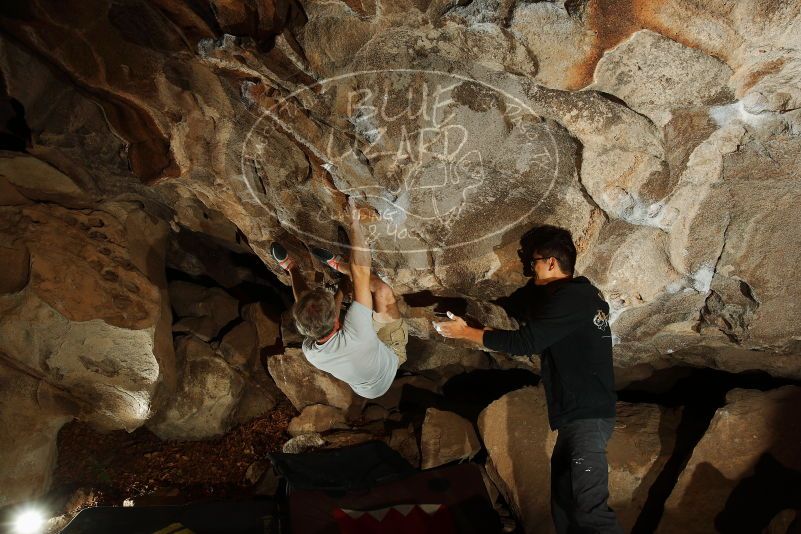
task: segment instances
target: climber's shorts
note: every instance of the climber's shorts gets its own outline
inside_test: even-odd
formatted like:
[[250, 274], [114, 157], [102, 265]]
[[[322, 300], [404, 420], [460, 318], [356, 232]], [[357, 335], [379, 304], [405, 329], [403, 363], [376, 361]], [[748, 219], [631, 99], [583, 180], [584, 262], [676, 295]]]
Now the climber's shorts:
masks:
[[376, 332], [379, 339], [391, 349], [395, 352], [399, 360], [399, 367], [407, 360], [406, 347], [408, 340], [408, 326], [405, 321], [401, 318], [388, 322], [377, 321], [375, 312], [373, 315], [373, 327]]

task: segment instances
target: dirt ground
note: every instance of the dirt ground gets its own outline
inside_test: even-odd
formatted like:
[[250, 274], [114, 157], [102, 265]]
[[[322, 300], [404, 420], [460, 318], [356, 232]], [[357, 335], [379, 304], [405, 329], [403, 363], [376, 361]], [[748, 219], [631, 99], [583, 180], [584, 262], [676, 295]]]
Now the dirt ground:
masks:
[[70, 514], [88, 506], [109, 505], [123, 505], [126, 499], [138, 504], [148, 499], [171, 499], [185, 501], [209, 498], [223, 498], [247, 494], [253, 483], [246, 478], [247, 469], [255, 462], [264, 459], [266, 453], [281, 450], [282, 444], [290, 438], [286, 431], [290, 419], [298, 414], [287, 400], [268, 414], [233, 429], [219, 438], [204, 441], [164, 442], [147, 429], [141, 428], [130, 434], [124, 431], [100, 433], [83, 423], [73, 422], [63, 427], [58, 437], [58, 458], [51, 488], [51, 498], [64, 504], [64, 512]]

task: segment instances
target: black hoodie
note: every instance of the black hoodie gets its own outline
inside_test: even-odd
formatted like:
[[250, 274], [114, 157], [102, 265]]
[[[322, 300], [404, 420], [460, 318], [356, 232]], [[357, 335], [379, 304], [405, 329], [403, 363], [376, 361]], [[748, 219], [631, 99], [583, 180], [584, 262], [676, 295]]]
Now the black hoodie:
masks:
[[496, 330], [484, 332], [484, 345], [489, 349], [514, 355], [540, 354], [542, 378], [547, 400], [550, 426], [555, 429], [568, 422], [580, 419], [615, 417], [616, 399], [612, 360], [612, 342], [608, 319], [609, 307], [600, 291], [584, 277], [562, 279], [540, 286], [531, 282], [505, 299], [501, 299], [497, 302], [522, 323], [520, 329], [513, 331]]

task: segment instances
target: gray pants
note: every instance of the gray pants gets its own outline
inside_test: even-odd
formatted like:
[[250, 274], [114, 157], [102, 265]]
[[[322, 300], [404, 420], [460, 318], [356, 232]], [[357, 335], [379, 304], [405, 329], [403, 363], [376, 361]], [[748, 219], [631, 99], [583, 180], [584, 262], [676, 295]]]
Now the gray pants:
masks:
[[552, 515], [557, 533], [619, 533], [623, 532], [614, 512], [608, 505], [608, 467], [606, 455], [606, 446], [614, 428], [614, 419], [583, 419], [570, 422], [559, 428], [556, 442], [551, 461], [551, 503]]

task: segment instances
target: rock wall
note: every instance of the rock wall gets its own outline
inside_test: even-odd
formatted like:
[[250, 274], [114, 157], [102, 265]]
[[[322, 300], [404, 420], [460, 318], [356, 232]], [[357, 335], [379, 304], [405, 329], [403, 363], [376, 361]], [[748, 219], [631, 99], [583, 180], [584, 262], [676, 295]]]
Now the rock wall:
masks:
[[[3, 456], [3, 489], [0, 500], [3, 504], [35, 495], [47, 487], [55, 452], [55, 435], [63, 424], [75, 417], [107, 430], [139, 428], [174, 392], [176, 376], [164, 268], [166, 224], [141, 212], [134, 202], [110, 202], [82, 209], [26, 200], [18, 205], [0, 206], [0, 244], [11, 260], [4, 265], [3, 286], [0, 296], [0, 351], [3, 373], [8, 372], [9, 387], [2, 388], [4, 422], [10, 430]], [[16, 180], [25, 180], [28, 172], [40, 172], [42, 163], [28, 156], [7, 156], [2, 172]], [[50, 167], [45, 171], [55, 175], [69, 188], [72, 182]], [[59, 393], [46, 403], [40, 399], [42, 392]], [[25, 182], [31, 188], [37, 184], [35, 178]], [[53, 399], [67, 399], [61, 408]]]
[[3, 451], [2, 470], [2, 491], [0, 495], [0, 506], [36, 498], [48, 489], [56, 460], [56, 437], [60, 428], [71, 419], [80, 408], [73, 399], [56, 389], [54, 395], [53, 387], [21, 369], [9, 367], [4, 353], [0, 353], [3, 363], [0, 367], [0, 383], [3, 393], [0, 397], [0, 417], [4, 430], [0, 439], [0, 447]]
[[116, 3], [108, 0], [67, 10], [41, 0], [9, 3], [2, 11], [0, 61], [6, 93], [23, 109], [36, 186], [5, 177], [4, 191], [37, 189], [39, 199], [70, 199], [80, 186], [93, 201], [122, 194], [138, 196], [147, 210], [180, 228], [246, 244], [269, 265], [268, 243], [279, 238], [300, 254], [309, 273], [315, 268], [303, 244], [341, 248], [336, 226], [345, 194], [357, 196], [377, 214], [369, 229], [378, 267], [401, 294], [424, 291], [484, 300], [507, 294], [523, 282], [515, 252], [519, 235], [534, 223], [557, 223], [572, 230], [579, 246], [579, 270], [600, 285], [612, 304], [619, 368], [643, 364], [659, 368], [679, 362], [738, 371], [755, 368], [786, 377], [801, 377], [797, 348], [800, 287], [787, 273], [801, 241], [793, 210], [798, 201], [799, 64], [799, 3], [712, 2], [702, 8], [692, 2], [482, 2], [266, 2], [186, 3], [174, 1]]
[[[759, 529], [784, 508], [784, 501], [792, 499], [796, 489], [784, 489], [797, 486], [797, 481], [783, 480], [783, 473], [801, 473], [801, 427], [796, 418], [787, 416], [797, 412], [801, 400], [801, 387], [787, 386], [766, 393], [750, 390], [732, 390], [727, 397], [727, 404], [717, 411], [705, 435], [698, 444], [665, 505], [665, 514], [659, 526], [658, 532], [754, 531]], [[731, 522], [723, 512], [739, 508], [751, 511], [747, 514], [740, 514], [739, 522]]]
[[[801, 379], [801, 278], [793, 275], [801, 238], [798, 222], [801, 116], [801, 2], [663, 0], [522, 2], [401, 0], [119, 1], [11, 0], [0, 6], [0, 89], [3, 97], [0, 163], [0, 348], [8, 367], [75, 398], [73, 415], [106, 428], [134, 429], [149, 420], [169, 437], [195, 436], [203, 403], [183, 404], [211, 375], [195, 376], [194, 357], [175, 357], [165, 265], [233, 287], [247, 272], [220, 266], [220, 259], [253, 253], [285, 283], [289, 281], [269, 256], [269, 243], [279, 239], [296, 254], [310, 281], [325, 282], [330, 275], [310, 258], [307, 247], [316, 244], [347, 253], [336, 225], [349, 195], [375, 214], [367, 227], [377, 270], [405, 299], [415, 337], [426, 338], [434, 301], [463, 304], [476, 319], [503, 325], [488, 303], [525, 283], [516, 251], [521, 234], [534, 224], [553, 223], [571, 229], [579, 252], [577, 270], [601, 287], [611, 305], [616, 367], [622, 381], [680, 364], [734, 371], [762, 370], [776, 377]], [[179, 302], [175, 332], [199, 338], [198, 360], [218, 362], [225, 405], [213, 419], [215, 432], [275, 401], [271, 383], [253, 386], [239, 383], [254, 367], [260, 350], [278, 339], [277, 322], [260, 320], [218, 292], [222, 307], [190, 309], [210, 293]], [[488, 365], [486, 357], [421, 346], [409, 359], [419, 372], [446, 361], [456, 366]], [[328, 400], [345, 411], [354, 404], [348, 393], [332, 382], [312, 399], [290, 394], [298, 408]], [[43, 410], [42, 432], [52, 436], [68, 416]], [[31, 394], [3, 389], [4, 402]], [[296, 369], [289, 354], [271, 366]], [[236, 407], [239, 398], [258, 399], [248, 408]], [[640, 481], [644, 466], [629, 475]], [[282, 389], [298, 389], [292, 379]]]
[[144, 220], [141, 213], [124, 204], [105, 204], [96, 209], [72, 210], [55, 205], [33, 204], [26, 207], [1, 207], [7, 247], [27, 254], [27, 262], [20, 264], [13, 289], [0, 296], [3, 321], [0, 327], [0, 350], [32, 373], [69, 390], [93, 407], [86, 415], [103, 428], [133, 430], [147, 420], [160, 388], [174, 388], [174, 359], [170, 329], [171, 317], [165, 294], [163, 259], [159, 271], [159, 256], [163, 257], [165, 225], [157, 220]]

